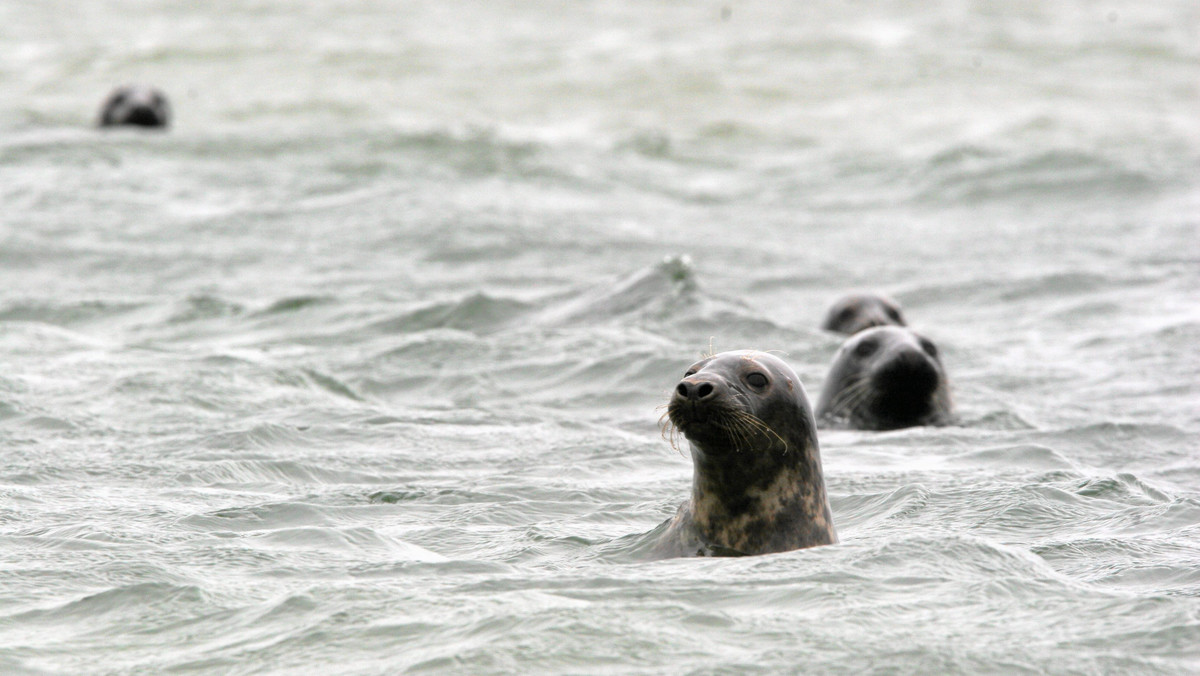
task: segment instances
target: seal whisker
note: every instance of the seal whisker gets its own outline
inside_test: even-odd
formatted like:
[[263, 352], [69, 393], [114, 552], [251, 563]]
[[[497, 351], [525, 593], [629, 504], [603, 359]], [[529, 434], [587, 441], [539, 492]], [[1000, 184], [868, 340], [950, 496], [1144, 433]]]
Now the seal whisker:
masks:
[[845, 417], [850, 420], [855, 416], [861, 414], [864, 409], [872, 407], [875, 404], [878, 394], [868, 383], [864, 386], [860, 386], [845, 403], [844, 407]]
[[726, 416], [723, 420], [731, 435], [733, 442], [735, 453], [741, 453], [746, 448], [751, 448], [749, 436], [744, 425], [735, 414]]
[[871, 397], [872, 391], [868, 378], [861, 378], [853, 387], [848, 390], [847, 395], [841, 405], [847, 410], [852, 412], [858, 408], [867, 399]]
[[737, 423], [747, 446], [753, 448], [752, 437], [759, 435], [761, 431], [756, 429], [751, 423], [749, 419], [751, 416], [743, 412], [738, 412]]
[[832, 409], [840, 408], [844, 402], [852, 397], [855, 390], [867, 381], [867, 375], [864, 373], [850, 375], [846, 382], [828, 405]]
[[852, 410], [858, 407], [862, 402], [865, 396], [868, 396], [871, 389], [871, 383], [868, 375], [864, 374], [853, 381], [851, 387], [847, 388], [846, 395], [842, 402], [843, 407]]
[[731, 410], [726, 415], [723, 421], [726, 423], [732, 434], [735, 438], [735, 450], [740, 453], [744, 449], [752, 448], [753, 446], [751, 439], [753, 432], [746, 424], [743, 419], [745, 414], [741, 411]]
[[750, 408], [750, 402], [748, 398], [744, 393], [735, 391], [731, 393], [733, 399], [742, 405], [743, 409], [746, 409]]
[[678, 427], [670, 417], [670, 411], [668, 410], [661, 415], [659, 420], [660, 434], [678, 454], [683, 455], [683, 451], [679, 448], [677, 440], [680, 432]]
[[740, 422], [745, 425], [751, 430], [769, 438], [772, 437], [783, 445], [785, 454], [789, 447], [787, 441], [772, 429], [763, 421], [750, 413], [743, 411], [738, 412]]
[[862, 394], [870, 388], [869, 378], [867, 374], [859, 374], [854, 377], [848, 383], [827, 406], [829, 413], [839, 415], [847, 411], [852, 411], [858, 404]]

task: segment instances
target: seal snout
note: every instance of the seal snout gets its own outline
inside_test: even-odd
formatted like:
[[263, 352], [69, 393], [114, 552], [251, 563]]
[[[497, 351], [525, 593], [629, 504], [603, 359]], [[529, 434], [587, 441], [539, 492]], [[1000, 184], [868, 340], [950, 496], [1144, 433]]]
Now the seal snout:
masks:
[[693, 376], [681, 381], [676, 388], [676, 397], [691, 402], [700, 403], [709, 401], [718, 397], [720, 388], [712, 379]]
[[939, 381], [939, 375], [936, 367], [925, 354], [915, 349], [906, 349], [893, 355], [880, 365], [873, 375], [873, 380], [881, 389], [905, 393], [918, 396], [927, 396], [937, 388]]
[[686, 377], [678, 383], [672, 396], [668, 409], [671, 419], [686, 434], [696, 431], [694, 425], [712, 422], [713, 416], [720, 418], [720, 412], [726, 408], [724, 395], [728, 390], [728, 385], [719, 375], [707, 373], [697, 373]]
[[159, 112], [149, 105], [144, 103], [133, 106], [130, 110], [126, 118], [126, 123], [139, 126], [157, 126], [162, 123]]

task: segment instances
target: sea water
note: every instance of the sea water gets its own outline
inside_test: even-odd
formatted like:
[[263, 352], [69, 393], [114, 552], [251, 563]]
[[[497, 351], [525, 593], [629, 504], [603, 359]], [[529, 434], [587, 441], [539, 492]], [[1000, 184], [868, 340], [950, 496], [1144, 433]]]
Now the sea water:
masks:
[[[1192, 0], [840, 1], [230, 2], [11, 0], [0, 4], [0, 666], [2, 674], [361, 674], [1196, 673], [1200, 666], [1200, 6]], [[885, 432], [821, 431], [820, 444], [840, 545], [766, 556], [646, 561], [635, 544], [686, 500], [692, 476], [686, 445], [673, 450], [657, 425], [667, 396], [690, 363], [707, 350], [772, 349], [797, 370], [814, 402], [840, 338], [816, 328], [837, 295], [861, 289], [889, 292], [942, 351], [958, 415], [952, 425]], [[97, 106], [114, 84], [154, 83], [170, 96], [176, 116], [167, 132], [95, 129]]]

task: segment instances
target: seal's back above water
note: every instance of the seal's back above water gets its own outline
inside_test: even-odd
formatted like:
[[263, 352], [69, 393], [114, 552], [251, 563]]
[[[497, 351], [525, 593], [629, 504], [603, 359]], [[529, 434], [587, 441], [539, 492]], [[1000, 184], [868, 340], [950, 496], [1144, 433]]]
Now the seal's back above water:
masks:
[[676, 430], [689, 440], [694, 466], [692, 493], [655, 542], [654, 552], [660, 556], [765, 554], [837, 542], [822, 473], [814, 418], [804, 390], [794, 371], [779, 358], [763, 352], [735, 351], [708, 357], [690, 367], [671, 395], [667, 415], [672, 435]]

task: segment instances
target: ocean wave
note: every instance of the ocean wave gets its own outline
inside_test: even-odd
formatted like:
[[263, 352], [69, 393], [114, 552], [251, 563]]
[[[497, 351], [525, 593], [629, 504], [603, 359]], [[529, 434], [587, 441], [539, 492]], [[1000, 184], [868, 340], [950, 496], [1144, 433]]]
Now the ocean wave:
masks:
[[689, 256], [667, 256], [657, 265], [634, 272], [616, 281], [599, 285], [556, 303], [541, 313], [540, 322], [544, 324], [569, 325], [574, 323], [601, 324], [621, 319], [668, 316], [682, 308], [692, 307], [699, 299], [700, 294], [696, 271]]
[[225, 488], [288, 487], [321, 485], [334, 486], [349, 484], [358, 485], [389, 482], [393, 478], [378, 473], [337, 466], [344, 465], [344, 461], [334, 460], [324, 463], [311, 461], [257, 459], [231, 459], [206, 463], [203, 467], [189, 470], [176, 475], [174, 480], [181, 484]]
[[371, 323], [369, 330], [381, 333], [408, 333], [440, 329], [454, 329], [486, 334], [502, 329], [529, 311], [530, 307], [527, 303], [513, 299], [495, 297], [483, 292], [475, 292], [462, 299], [435, 303], [407, 311], [395, 317]]
[[[208, 605], [209, 599], [204, 590], [197, 585], [169, 582], [139, 582], [109, 588], [64, 602], [36, 609], [20, 611], [0, 618], [0, 635], [7, 645], [21, 645], [59, 651], [66, 644], [95, 648], [106, 641], [102, 638], [114, 627], [140, 627], [143, 632], [192, 614]], [[44, 627], [54, 627], [54, 632], [47, 633]]]
[[1162, 179], [1101, 153], [1077, 149], [1055, 149], [1017, 154], [966, 146], [946, 150], [930, 158], [914, 183], [913, 202], [921, 204], [974, 203], [985, 201], [1001, 202], [1016, 199], [1042, 199], [1065, 200], [1096, 196], [1111, 198], [1118, 196], [1133, 197], [1151, 194], [1164, 183]]
[[146, 306], [145, 302], [114, 300], [96, 300], [74, 301], [63, 303], [48, 301], [30, 301], [11, 303], [0, 308], [0, 322], [24, 322], [41, 323], [65, 327], [112, 322], [117, 318], [140, 310]]

